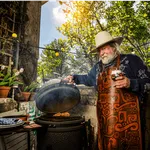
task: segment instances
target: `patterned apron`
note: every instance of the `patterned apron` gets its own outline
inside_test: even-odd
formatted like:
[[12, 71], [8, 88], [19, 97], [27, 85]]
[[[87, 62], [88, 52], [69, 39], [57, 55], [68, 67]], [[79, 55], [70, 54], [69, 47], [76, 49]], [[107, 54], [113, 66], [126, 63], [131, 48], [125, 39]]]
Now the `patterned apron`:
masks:
[[98, 128], [98, 146], [99, 150], [142, 150], [141, 128], [140, 123], [140, 116], [138, 99], [136, 95], [130, 92], [126, 89], [125, 88], [121, 89], [117, 89], [113, 86], [113, 82], [114, 82], [111, 78], [111, 74], [112, 70], [114, 70], [119, 69], [120, 61], [120, 56], [118, 56], [116, 65], [112, 67], [107, 69], [98, 75], [98, 97], [97, 106]]

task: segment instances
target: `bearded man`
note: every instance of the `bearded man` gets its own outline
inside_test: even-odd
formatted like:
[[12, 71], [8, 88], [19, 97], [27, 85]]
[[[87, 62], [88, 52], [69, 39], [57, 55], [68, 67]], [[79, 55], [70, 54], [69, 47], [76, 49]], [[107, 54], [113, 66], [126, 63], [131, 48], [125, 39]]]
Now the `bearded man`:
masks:
[[[96, 40], [96, 48], [90, 52], [94, 53], [97, 52], [99, 56], [100, 60], [98, 63], [96, 63], [89, 73], [85, 75], [71, 75], [65, 78], [67, 80], [71, 83], [82, 84], [89, 86], [94, 86], [98, 91], [97, 109], [98, 127], [98, 146], [99, 150], [121, 150], [125, 149], [132, 150], [142, 150], [144, 147], [144, 139], [142, 134], [144, 130], [144, 118], [142, 115], [142, 109], [144, 101], [145, 85], [150, 83], [150, 73], [147, 67], [139, 57], [135, 55], [131, 54], [120, 54], [119, 47], [123, 40], [123, 37], [113, 38], [107, 31], [102, 31], [96, 35], [95, 42]], [[113, 73], [117, 73], [117, 77], [116, 75], [115, 78], [112, 78]]]

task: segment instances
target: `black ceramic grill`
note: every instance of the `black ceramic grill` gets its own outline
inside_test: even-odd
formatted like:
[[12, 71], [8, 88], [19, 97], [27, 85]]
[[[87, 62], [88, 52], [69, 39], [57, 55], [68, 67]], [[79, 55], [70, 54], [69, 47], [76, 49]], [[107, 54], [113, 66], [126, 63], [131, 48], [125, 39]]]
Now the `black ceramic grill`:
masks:
[[35, 97], [37, 108], [43, 112], [45, 114], [36, 119], [36, 123], [42, 125], [42, 128], [38, 130], [37, 134], [38, 142], [38, 146], [37, 146], [39, 150], [85, 150], [86, 148], [86, 134], [85, 121], [84, 117], [80, 116], [53, 116], [55, 113], [67, 111], [71, 109], [80, 102], [80, 93], [78, 89], [75, 85], [59, 81], [52, 84], [50, 82], [43, 86], [39, 91]]

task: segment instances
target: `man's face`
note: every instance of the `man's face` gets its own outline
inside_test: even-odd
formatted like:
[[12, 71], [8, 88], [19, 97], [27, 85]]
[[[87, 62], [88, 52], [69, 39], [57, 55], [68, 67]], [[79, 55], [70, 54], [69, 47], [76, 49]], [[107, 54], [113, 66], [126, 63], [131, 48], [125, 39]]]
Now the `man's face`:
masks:
[[99, 56], [101, 59], [103, 64], [108, 64], [109, 63], [116, 57], [115, 48], [113, 48], [109, 45], [105, 45], [105, 46], [99, 48]]

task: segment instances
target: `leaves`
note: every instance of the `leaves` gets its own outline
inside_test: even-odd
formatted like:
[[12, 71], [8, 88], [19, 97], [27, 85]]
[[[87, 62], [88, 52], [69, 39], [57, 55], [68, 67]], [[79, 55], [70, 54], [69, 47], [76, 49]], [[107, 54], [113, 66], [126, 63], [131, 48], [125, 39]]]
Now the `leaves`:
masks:
[[[107, 2], [103, 1], [75, 1], [67, 2], [59, 1], [60, 4], [67, 19], [67, 21], [56, 29], [63, 34], [68, 39], [64, 40], [60, 39], [55, 40], [46, 46], [42, 54], [38, 64], [38, 73], [40, 77], [45, 78], [54, 78], [57, 76], [53, 74], [55, 73], [60, 74], [58, 75], [63, 76], [73, 73], [87, 73], [90, 68], [98, 61], [98, 57], [89, 53], [95, 46], [95, 35], [99, 32], [105, 30], [111, 33], [113, 37], [120, 36], [125, 37], [121, 46], [121, 52], [126, 53], [134, 53], [140, 56], [145, 62], [150, 67], [150, 27], [150, 2], [146, 1], [138, 1], [140, 2], [132, 1], [111, 1]], [[59, 56], [56, 57], [55, 53], [59, 53]]]
[[20, 84], [24, 84], [22, 82], [18, 81], [18, 77], [20, 73], [23, 73], [21, 72], [16, 70], [12, 70], [15, 71], [11, 74], [10, 68], [7, 68], [7, 73], [8, 74], [3, 74], [3, 72], [6, 68], [5, 68], [1, 70], [0, 73], [0, 86], [12, 86], [18, 84], [16, 85]]
[[55, 72], [61, 75], [61, 76], [65, 74], [67, 75], [68, 71], [67, 72], [68, 68], [65, 64], [66, 62], [67, 53], [70, 49], [66, 41], [67, 40], [58, 39], [57, 41], [56, 39], [48, 45], [46, 45], [45, 50], [44, 49], [41, 56], [41, 60], [39, 60], [38, 65], [38, 73], [41, 78], [52, 78], [56, 76], [52, 73]]
[[149, 55], [147, 51], [149, 44], [144, 44], [150, 42], [150, 27], [149, 29], [150, 23], [150, 2], [146, 2], [140, 1], [139, 2], [133, 1], [112, 1], [108, 2], [100, 1], [74, 1], [72, 2], [66, 2], [61, 5], [65, 5], [66, 10], [70, 10], [69, 12], [65, 11], [66, 17], [69, 17], [67, 21], [61, 26], [57, 28], [62, 34], [68, 38], [68, 43], [74, 51], [78, 51], [83, 52], [91, 67], [93, 65], [94, 61], [91, 55], [88, 55], [89, 51], [95, 46], [95, 36], [99, 31], [106, 30], [111, 33], [114, 37], [117, 36], [124, 36], [124, 40], [121, 46], [123, 53], [131, 53], [130, 48], [134, 49], [135, 53], [141, 57], [145, 62], [148, 66]]
[[35, 90], [39, 87], [39, 83], [35, 81], [31, 82], [31, 84], [27, 86], [24, 86], [23, 89], [24, 92], [35, 92]]

